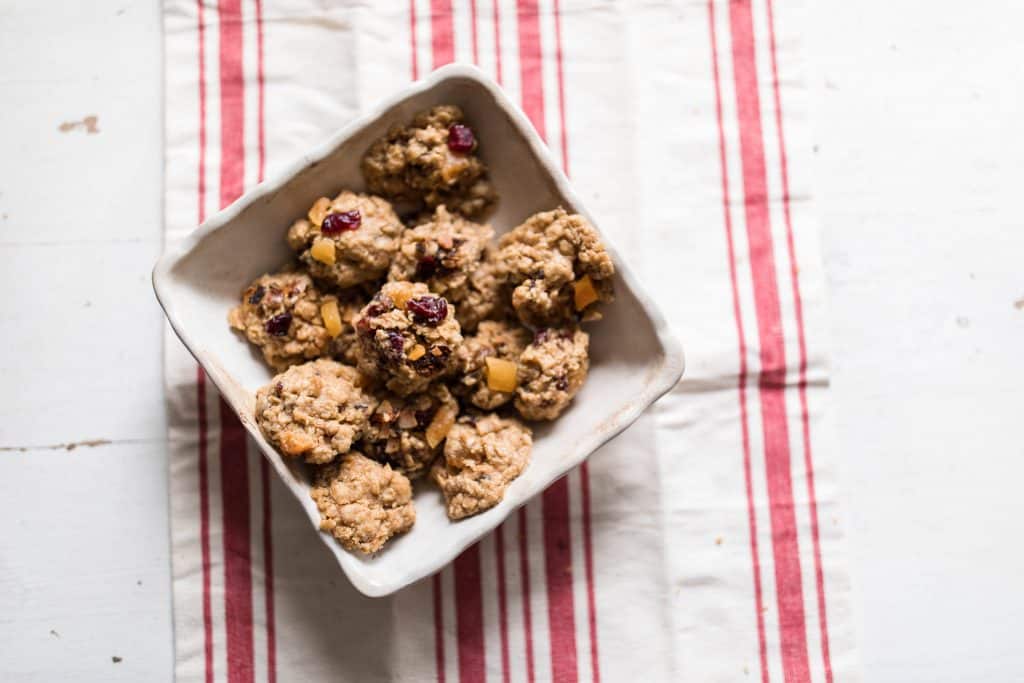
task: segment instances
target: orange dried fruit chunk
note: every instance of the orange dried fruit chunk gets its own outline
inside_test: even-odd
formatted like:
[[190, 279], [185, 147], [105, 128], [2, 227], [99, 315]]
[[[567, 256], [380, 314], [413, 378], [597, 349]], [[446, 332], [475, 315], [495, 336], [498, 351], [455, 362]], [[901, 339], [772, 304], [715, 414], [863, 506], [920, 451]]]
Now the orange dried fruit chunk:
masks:
[[517, 364], [507, 360], [491, 357], [485, 358], [487, 382], [488, 386], [491, 390], [502, 392], [511, 392], [515, 391], [517, 384]]
[[422, 357], [426, 354], [426, 348], [421, 344], [417, 344], [411, 348], [407, 355], [408, 359], [411, 361], [415, 361]]
[[320, 197], [311, 207], [307, 215], [310, 222], [319, 228], [322, 224], [324, 219], [331, 209], [331, 200], [325, 197]]
[[435, 414], [434, 418], [428, 426], [425, 433], [426, 439], [430, 448], [435, 448], [444, 440], [454, 423], [457, 415], [458, 409], [455, 407], [447, 405], [442, 405]]
[[573, 284], [574, 292], [574, 303], [577, 311], [581, 311], [591, 304], [598, 300], [599, 296], [589, 275], [585, 275]]
[[300, 431], [289, 430], [282, 433], [279, 438], [281, 449], [287, 456], [296, 456], [301, 455], [313, 449], [316, 445], [315, 440], [309, 435]]
[[388, 294], [392, 300], [396, 308], [405, 309], [407, 303], [413, 296], [413, 286], [409, 283], [393, 283], [388, 290]]
[[323, 319], [325, 328], [332, 338], [338, 336], [342, 330], [342, 322], [338, 306], [336, 300], [331, 299], [322, 304], [320, 311]]
[[336, 258], [335, 246], [330, 240], [322, 238], [317, 238], [310, 249], [310, 253], [313, 259], [327, 265], [334, 265]]

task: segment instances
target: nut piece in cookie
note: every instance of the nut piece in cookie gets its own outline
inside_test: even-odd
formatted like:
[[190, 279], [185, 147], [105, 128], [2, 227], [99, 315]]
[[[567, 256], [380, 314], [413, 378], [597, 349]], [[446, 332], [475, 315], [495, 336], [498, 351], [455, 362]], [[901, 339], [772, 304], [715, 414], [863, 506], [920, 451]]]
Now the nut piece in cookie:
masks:
[[425, 390], [429, 384], [454, 368], [454, 353], [462, 342], [460, 327], [454, 316], [454, 308], [442, 297], [430, 293], [425, 283], [388, 282], [361, 311], [355, 322], [359, 344], [357, 350], [358, 365], [364, 372], [385, 382], [389, 390], [402, 396]]
[[470, 516], [491, 508], [501, 501], [510, 482], [519, 476], [528, 463], [532, 446], [532, 434], [530, 429], [515, 419], [504, 419], [492, 413], [478, 417], [464, 417], [449, 431], [444, 450], [444, 457], [436, 462], [431, 472], [432, 478], [438, 483], [446, 500], [448, 516], [454, 520]]
[[426, 283], [431, 292], [442, 295], [457, 307], [469, 294], [470, 277], [480, 264], [485, 249], [493, 234], [493, 229], [488, 225], [475, 223], [459, 216], [451, 214], [443, 205], [437, 207], [432, 219], [406, 231], [402, 236], [400, 248], [392, 262], [388, 278], [392, 281], [414, 281]]
[[376, 196], [343, 191], [333, 201], [323, 196], [313, 204], [306, 217], [295, 222], [288, 231], [287, 241], [314, 278], [329, 285], [345, 288], [382, 277], [386, 272], [397, 249], [404, 226], [388, 201]]
[[384, 397], [369, 419], [369, 424], [360, 446], [368, 456], [385, 463], [413, 479], [424, 474], [439, 452], [439, 448], [459, 412], [458, 404], [444, 384], [434, 384], [427, 391], [404, 397], [389, 395]]
[[473, 131], [465, 122], [461, 109], [453, 105], [441, 105], [418, 114], [409, 126], [394, 126], [385, 137], [376, 141], [367, 152], [362, 162], [362, 170], [370, 191], [395, 200], [421, 201], [431, 208], [444, 204], [451, 210], [469, 217], [480, 216], [496, 201], [496, 194], [487, 177], [486, 167], [476, 154], [478, 142]]
[[531, 340], [531, 333], [516, 324], [494, 321], [483, 321], [479, 326], [475, 335], [466, 337], [456, 353], [457, 368], [460, 375], [453, 385], [454, 392], [480, 409], [493, 410], [512, 400], [518, 381], [518, 364], [520, 355]]
[[308, 275], [296, 271], [263, 275], [252, 283], [242, 294], [241, 304], [229, 312], [228, 320], [231, 327], [244, 333], [248, 340], [262, 350], [265, 361], [275, 370], [283, 370], [288, 367], [327, 354], [333, 336], [326, 327], [321, 308], [336, 298], [321, 294]]
[[554, 420], [566, 409], [585, 381], [589, 368], [588, 346], [590, 336], [577, 327], [540, 329], [519, 357], [519, 378], [514, 405], [521, 415], [528, 420]]
[[354, 442], [360, 438], [369, 424], [368, 420], [378, 401], [361, 388], [362, 377], [356, 369], [328, 359], [320, 359], [291, 367], [257, 392], [255, 418], [265, 437], [287, 457], [303, 457], [307, 463], [329, 463], [336, 455], [348, 452]]
[[404, 475], [353, 450], [340, 458], [336, 463], [319, 468], [315, 474], [310, 493], [321, 515], [320, 529], [331, 534], [348, 550], [369, 554], [377, 552], [395, 535], [407, 531], [414, 525], [415, 515], [410, 482]]
[[502, 276], [512, 288], [512, 305], [521, 321], [533, 327], [562, 324], [584, 317], [590, 312], [587, 308], [598, 302], [610, 302], [613, 298], [612, 278], [614, 266], [596, 231], [585, 218], [559, 209], [535, 214], [500, 239], [498, 257]]

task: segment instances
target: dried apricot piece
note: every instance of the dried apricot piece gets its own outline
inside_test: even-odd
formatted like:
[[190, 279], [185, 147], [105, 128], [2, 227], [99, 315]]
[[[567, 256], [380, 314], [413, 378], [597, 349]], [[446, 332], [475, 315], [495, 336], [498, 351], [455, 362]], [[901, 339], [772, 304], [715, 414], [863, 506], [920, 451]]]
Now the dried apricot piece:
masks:
[[589, 275], [585, 275], [573, 284], [575, 310], [581, 311], [594, 302], [599, 300], [599, 296]]
[[321, 238], [317, 238], [314, 242], [310, 250], [310, 254], [315, 260], [328, 265], [333, 265], [336, 260], [336, 256], [335, 247], [331, 240]]
[[320, 311], [323, 319], [325, 328], [332, 338], [338, 336], [342, 330], [342, 323], [338, 306], [336, 300], [331, 299], [322, 304]]
[[494, 391], [507, 392], [511, 392], [515, 391], [517, 384], [517, 364], [508, 360], [492, 357], [485, 358], [486, 368], [486, 374], [488, 387]]

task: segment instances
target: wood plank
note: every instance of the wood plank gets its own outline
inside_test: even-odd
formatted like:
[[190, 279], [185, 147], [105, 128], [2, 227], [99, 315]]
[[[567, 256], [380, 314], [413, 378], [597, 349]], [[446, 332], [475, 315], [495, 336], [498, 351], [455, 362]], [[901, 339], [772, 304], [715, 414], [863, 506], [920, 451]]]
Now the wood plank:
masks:
[[166, 453], [162, 442], [84, 449], [0, 454], [0, 481], [4, 482], [0, 505], [4, 521], [0, 542], [0, 616], [0, 678], [7, 680], [143, 681], [170, 680], [172, 670], [171, 651], [170, 575], [167, 521]]

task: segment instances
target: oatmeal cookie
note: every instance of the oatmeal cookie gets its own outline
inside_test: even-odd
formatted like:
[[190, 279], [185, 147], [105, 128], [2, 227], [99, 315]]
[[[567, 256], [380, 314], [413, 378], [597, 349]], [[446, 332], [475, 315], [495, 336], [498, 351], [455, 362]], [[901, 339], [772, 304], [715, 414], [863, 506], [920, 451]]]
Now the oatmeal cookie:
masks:
[[444, 457], [436, 462], [430, 474], [439, 485], [445, 498], [449, 518], [457, 520], [479, 513], [496, 505], [501, 501], [510, 482], [520, 475], [528, 463], [532, 446], [532, 434], [530, 429], [517, 420], [501, 418], [493, 413], [482, 416], [465, 416], [449, 431], [444, 450]]
[[386, 395], [371, 416], [361, 447], [368, 456], [385, 463], [412, 479], [423, 475], [434, 460], [441, 444], [458, 413], [458, 404], [444, 384], [434, 384], [427, 391], [404, 397]]
[[369, 554], [377, 552], [395, 535], [409, 530], [415, 524], [415, 513], [410, 482], [404, 475], [354, 451], [341, 457], [337, 463], [319, 468], [315, 475], [310, 493], [321, 515], [320, 529], [331, 534], [347, 549]]
[[385, 274], [398, 247], [404, 226], [388, 201], [376, 196], [343, 191], [333, 201], [323, 196], [313, 204], [306, 217], [295, 222], [288, 231], [287, 242], [315, 279], [336, 287], [346, 288], [379, 278]]
[[416, 281], [426, 283], [431, 291], [444, 297], [457, 307], [467, 297], [470, 286], [470, 276], [479, 266], [488, 242], [493, 236], [493, 229], [488, 225], [478, 224], [451, 213], [442, 205], [437, 207], [431, 220], [408, 230], [403, 234], [400, 247], [391, 265], [388, 278], [392, 281]]
[[489, 245], [485, 249], [482, 259], [470, 275], [465, 296], [458, 304], [456, 311], [456, 317], [464, 331], [474, 331], [483, 320], [499, 320], [510, 317], [512, 313], [507, 290], [500, 276], [496, 250]]
[[260, 276], [242, 294], [241, 304], [229, 312], [228, 320], [231, 327], [243, 333], [251, 343], [259, 347], [268, 365], [278, 371], [326, 354], [330, 345], [332, 336], [325, 326], [321, 311], [324, 304], [335, 299], [321, 294], [307, 274], [289, 271]]
[[359, 366], [364, 372], [385, 382], [388, 390], [403, 396], [424, 390], [433, 381], [447, 374], [454, 366], [453, 355], [462, 341], [460, 327], [454, 316], [453, 307], [442, 297], [430, 293], [424, 283], [391, 282], [385, 284], [369, 304], [362, 309], [355, 323], [358, 339], [357, 355]]
[[409, 126], [396, 126], [369, 148], [362, 162], [362, 170], [370, 191], [395, 200], [421, 201], [431, 208], [444, 204], [451, 210], [469, 217], [480, 216], [495, 202], [496, 195], [486, 173], [486, 167], [475, 153], [478, 145], [472, 130], [465, 124], [461, 109], [453, 105], [441, 105], [418, 114]]
[[291, 367], [257, 392], [255, 414], [256, 420], [266, 438], [286, 457], [304, 456], [306, 462], [319, 464], [329, 462], [337, 455], [349, 451], [353, 442], [361, 437], [368, 425], [369, 418], [378, 401], [361, 389], [362, 378], [356, 369], [328, 359], [319, 359]]
[[575, 320], [589, 306], [596, 302], [610, 302], [613, 298], [612, 278], [614, 266], [596, 231], [585, 218], [559, 209], [535, 214], [500, 239], [498, 260], [501, 265], [501, 275], [513, 289], [512, 304], [518, 316], [524, 323], [534, 327], [562, 324]]
[[[456, 360], [459, 376], [453, 383], [453, 392], [483, 410], [493, 410], [507, 403], [513, 398], [519, 357], [531, 340], [531, 333], [516, 324], [494, 321], [483, 321], [479, 326], [475, 335], [466, 337], [456, 353]], [[495, 359], [503, 361], [510, 370], [512, 381], [503, 386], [497, 377], [488, 382], [488, 372]]]
[[523, 417], [530, 420], [554, 420], [565, 410], [584, 383], [589, 369], [589, 359], [588, 355], [589, 335], [576, 327], [540, 329], [532, 341], [519, 356], [519, 378], [514, 405]]

